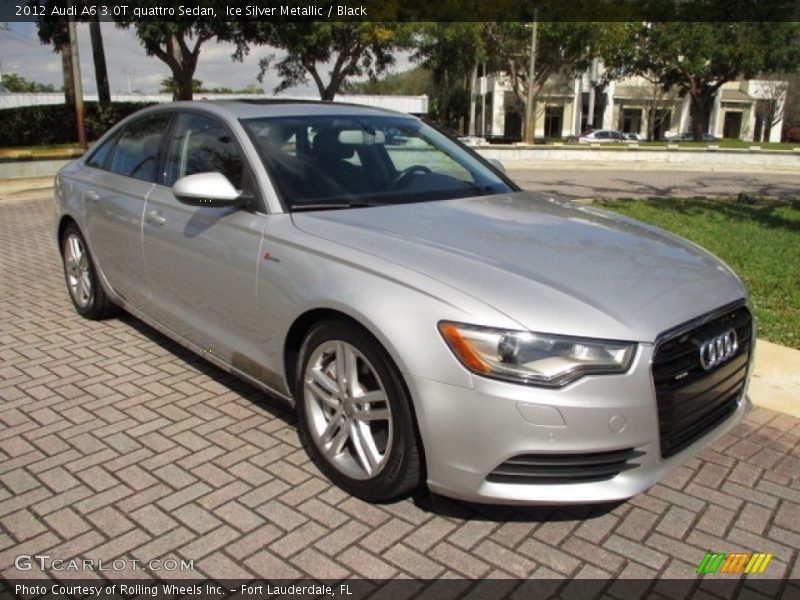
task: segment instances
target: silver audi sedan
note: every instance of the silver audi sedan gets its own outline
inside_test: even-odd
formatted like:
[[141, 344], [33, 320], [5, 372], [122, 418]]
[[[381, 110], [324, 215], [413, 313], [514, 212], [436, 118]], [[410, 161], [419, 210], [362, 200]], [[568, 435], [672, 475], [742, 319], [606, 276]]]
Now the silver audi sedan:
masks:
[[739, 422], [750, 405], [745, 393], [754, 340], [753, 323], [743, 284], [725, 264], [692, 243], [647, 225], [596, 209], [522, 191], [495, 165], [413, 116], [345, 104], [240, 102], [178, 103], [142, 110], [112, 128], [88, 154], [63, 169], [56, 178], [56, 229], [69, 293], [78, 313], [95, 320], [124, 309], [212, 362], [296, 407], [299, 432], [314, 463], [343, 490], [368, 501], [386, 501], [406, 495], [425, 482], [436, 493], [473, 501], [499, 503], [584, 503], [614, 501], [642, 492]]

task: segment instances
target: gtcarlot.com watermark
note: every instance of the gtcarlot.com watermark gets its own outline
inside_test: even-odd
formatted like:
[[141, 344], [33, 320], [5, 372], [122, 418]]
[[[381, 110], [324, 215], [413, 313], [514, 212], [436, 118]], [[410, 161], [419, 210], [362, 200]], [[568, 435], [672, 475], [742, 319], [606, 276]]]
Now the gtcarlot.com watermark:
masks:
[[85, 571], [153, 571], [173, 572], [178, 571], [194, 571], [194, 561], [173, 558], [157, 559], [142, 561], [131, 558], [120, 558], [109, 561], [98, 559], [61, 559], [42, 554], [35, 555], [18, 555], [15, 559], [14, 566], [21, 571], [29, 571], [37, 569], [59, 572], [64, 571], [78, 572]]

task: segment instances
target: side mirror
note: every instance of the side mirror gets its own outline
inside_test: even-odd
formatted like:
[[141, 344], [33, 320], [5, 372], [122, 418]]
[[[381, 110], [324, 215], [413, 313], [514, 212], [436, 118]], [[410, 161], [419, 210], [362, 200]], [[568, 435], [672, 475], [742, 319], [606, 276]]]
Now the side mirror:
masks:
[[193, 206], [236, 207], [245, 203], [247, 199], [240, 191], [236, 190], [227, 178], [219, 172], [207, 172], [188, 175], [175, 182], [172, 188], [173, 195], [182, 203]]
[[495, 167], [498, 171], [504, 174], [506, 173], [505, 167], [504, 166], [501, 161], [495, 158], [491, 158], [487, 160], [489, 160], [490, 164]]

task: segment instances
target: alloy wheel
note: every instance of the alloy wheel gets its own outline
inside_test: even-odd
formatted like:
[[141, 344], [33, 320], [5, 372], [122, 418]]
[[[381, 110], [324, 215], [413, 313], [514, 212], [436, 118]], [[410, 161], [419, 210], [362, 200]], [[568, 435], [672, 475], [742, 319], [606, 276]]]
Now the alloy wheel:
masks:
[[392, 414], [386, 391], [374, 367], [358, 349], [345, 341], [329, 340], [317, 347], [309, 358], [304, 374], [304, 399], [309, 431], [313, 440], [328, 462], [345, 475], [358, 480], [370, 479], [379, 474], [387, 462], [394, 432]]
[[88, 254], [81, 239], [78, 235], [71, 233], [66, 238], [64, 244], [64, 263], [69, 291], [75, 303], [82, 308], [88, 306], [92, 298], [92, 287]]

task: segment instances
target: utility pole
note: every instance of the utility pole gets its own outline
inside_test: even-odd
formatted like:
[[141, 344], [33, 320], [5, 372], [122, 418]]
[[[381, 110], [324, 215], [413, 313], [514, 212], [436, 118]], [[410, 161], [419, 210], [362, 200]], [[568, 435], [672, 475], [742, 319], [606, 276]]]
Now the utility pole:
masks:
[[132, 76], [136, 74], [136, 69], [122, 69], [121, 72], [126, 76], [128, 89], [128, 94], [131, 95], [132, 93], [132, 82], [131, 80]]
[[593, 58], [591, 65], [589, 79], [590, 88], [589, 91], [589, 102], [587, 120], [587, 129], [594, 129], [595, 125], [594, 120], [595, 116], [596, 96], [596, 82], [598, 70], [598, 58]]
[[481, 137], [486, 137], [486, 98], [488, 83], [486, 68], [486, 64], [484, 61], [482, 69], [483, 75], [480, 88], [481, 94], [481, 124], [480, 133]]
[[471, 77], [470, 100], [470, 113], [468, 134], [472, 136], [476, 135], [476, 105], [477, 99], [476, 86], [478, 67], [477, 60], [473, 67]]
[[528, 75], [528, 82], [527, 97], [525, 111], [525, 143], [530, 144], [535, 144], [535, 121], [534, 92], [533, 94], [536, 68], [537, 30], [537, 13], [538, 9], [534, 9], [532, 27], [529, 74]]
[[[78, 43], [74, 18], [68, 17], [68, 26], [70, 54], [70, 59], [72, 63], [72, 72], [75, 96], [75, 111], [78, 141], [80, 148], [85, 151], [88, 147], [85, 128], [82, 86], [80, 70]], [[72, 0], [68, 0], [68, 6], [72, 7]]]

